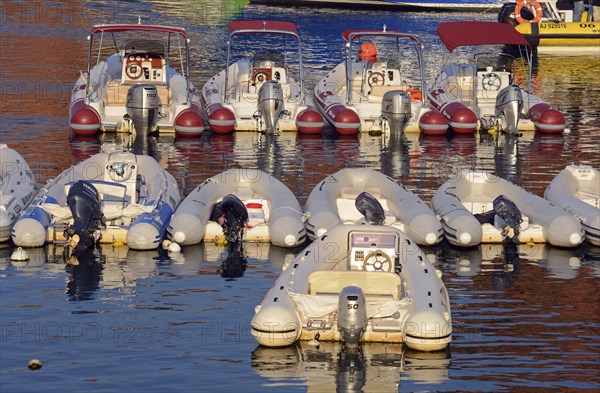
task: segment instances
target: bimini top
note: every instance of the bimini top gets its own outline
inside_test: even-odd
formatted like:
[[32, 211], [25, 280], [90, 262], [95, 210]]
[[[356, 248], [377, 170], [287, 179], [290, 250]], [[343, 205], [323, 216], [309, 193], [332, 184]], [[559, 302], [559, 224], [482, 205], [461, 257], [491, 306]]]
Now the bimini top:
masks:
[[437, 34], [450, 52], [458, 47], [465, 46], [492, 45], [497, 45], [501, 44], [508, 45], [519, 45], [530, 46], [524, 36], [508, 23], [490, 22], [469, 21], [467, 22], [448, 22], [440, 23], [437, 29]]
[[342, 33], [342, 36], [344, 40], [348, 41], [367, 36], [372, 37], [377, 36], [381, 36], [404, 37], [409, 38], [415, 41], [418, 41], [418, 36], [413, 34], [406, 33], [401, 31], [389, 30], [383, 29], [385, 30], [347, 30]]
[[248, 33], [280, 33], [297, 35], [296, 24], [289, 22], [275, 21], [246, 20], [248, 21], [231, 21], [228, 26], [229, 30], [232, 34], [230, 35]]
[[180, 34], [186, 39], [186, 31], [184, 28], [167, 26], [155, 25], [131, 24], [101, 24], [99, 25], [94, 25], [92, 28], [92, 35], [97, 33], [104, 32], [110, 33], [115, 32], [142, 31], [149, 31]]

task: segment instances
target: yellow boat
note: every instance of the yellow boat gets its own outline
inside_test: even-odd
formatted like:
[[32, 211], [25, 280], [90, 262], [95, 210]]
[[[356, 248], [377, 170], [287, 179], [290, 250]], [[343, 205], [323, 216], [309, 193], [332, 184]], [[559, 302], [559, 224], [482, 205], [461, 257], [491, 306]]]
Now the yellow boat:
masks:
[[569, 53], [588, 53], [600, 55], [600, 21], [588, 21], [588, 14], [585, 10], [580, 21], [573, 21], [573, 10], [562, 10], [557, 8], [555, 0], [537, 0], [525, 5], [525, 1], [505, 3], [498, 14], [498, 21], [514, 24], [516, 30], [523, 34], [529, 43], [540, 52]]

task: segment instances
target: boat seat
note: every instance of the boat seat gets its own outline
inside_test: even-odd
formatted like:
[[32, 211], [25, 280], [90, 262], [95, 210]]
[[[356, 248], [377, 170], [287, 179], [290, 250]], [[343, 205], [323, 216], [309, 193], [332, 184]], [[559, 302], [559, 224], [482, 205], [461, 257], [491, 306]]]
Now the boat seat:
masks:
[[[109, 82], [106, 94], [105, 102], [107, 106], [125, 106], [127, 98], [127, 94], [129, 89], [132, 85], [125, 85], [118, 81]], [[164, 107], [169, 105], [169, 95], [168, 88], [163, 85], [156, 85], [159, 101], [160, 106]]]
[[[101, 180], [88, 180], [96, 189], [100, 195], [100, 199], [104, 207], [110, 205], [124, 207], [130, 202], [127, 193], [127, 187], [123, 184]], [[65, 195], [68, 195], [70, 189], [74, 182], [65, 183]]]
[[365, 294], [366, 298], [376, 298], [380, 299], [399, 300], [401, 291], [401, 280], [399, 275], [391, 272], [344, 271], [334, 271], [327, 270], [323, 271], [316, 271], [310, 274], [308, 278], [308, 294], [314, 295], [339, 294], [345, 287], [352, 286], [356, 286], [361, 288]]
[[473, 214], [482, 214], [493, 210], [493, 202], [490, 198], [482, 196], [470, 196], [465, 198], [461, 201], [463, 205], [467, 210]]
[[340, 192], [340, 196], [345, 199], [350, 199], [354, 200], [364, 191], [368, 192], [374, 197], [378, 199], [382, 197], [380, 189], [376, 187], [368, 187], [364, 189], [360, 188], [350, 187], [343, 187]]

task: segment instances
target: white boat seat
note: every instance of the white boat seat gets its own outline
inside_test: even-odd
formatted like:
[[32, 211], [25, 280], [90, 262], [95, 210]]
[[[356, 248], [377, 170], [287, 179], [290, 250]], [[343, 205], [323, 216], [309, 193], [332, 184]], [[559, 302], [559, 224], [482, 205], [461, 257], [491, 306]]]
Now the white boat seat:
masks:
[[352, 286], [356, 286], [361, 288], [367, 298], [387, 298], [390, 300], [399, 300], [401, 291], [401, 280], [399, 275], [389, 272], [344, 271], [334, 271], [327, 270], [323, 271], [316, 271], [310, 274], [308, 278], [308, 293], [312, 295], [329, 294], [339, 294], [345, 287]]
[[482, 196], [470, 196], [465, 198], [461, 201], [463, 205], [467, 210], [473, 214], [480, 214], [488, 212], [493, 210], [493, 202], [490, 198]]
[[[127, 193], [127, 189], [126, 185], [118, 183], [99, 180], [89, 180], [88, 182], [94, 186], [98, 192], [102, 203], [104, 206], [113, 205], [124, 207], [130, 202]], [[65, 183], [65, 195], [68, 195], [70, 189], [74, 182]]]
[[378, 199], [382, 197], [380, 189], [376, 187], [359, 188], [351, 187], [343, 187], [340, 192], [340, 196], [345, 199], [350, 199], [355, 200], [364, 190], [370, 194], [374, 197]]

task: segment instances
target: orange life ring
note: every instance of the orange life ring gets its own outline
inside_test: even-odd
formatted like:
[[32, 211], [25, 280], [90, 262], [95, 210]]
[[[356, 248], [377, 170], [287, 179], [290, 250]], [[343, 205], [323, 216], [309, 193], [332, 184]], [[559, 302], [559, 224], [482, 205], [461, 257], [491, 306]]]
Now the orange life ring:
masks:
[[[541, 4], [535, 0], [518, 0], [514, 10], [515, 19], [519, 24], [524, 23], [536, 23], [540, 21], [543, 15], [543, 12]], [[534, 16], [532, 20], [528, 20], [524, 19], [521, 15], [521, 10], [527, 5], [528, 9], [532, 12]]]

